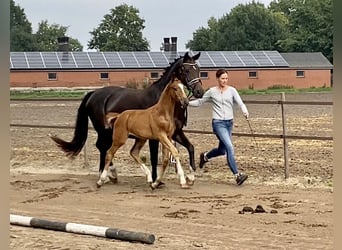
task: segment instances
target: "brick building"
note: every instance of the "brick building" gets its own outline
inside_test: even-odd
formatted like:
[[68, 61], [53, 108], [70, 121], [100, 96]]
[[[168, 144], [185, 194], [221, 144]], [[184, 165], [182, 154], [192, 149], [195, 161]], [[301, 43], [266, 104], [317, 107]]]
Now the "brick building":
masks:
[[[60, 51], [56, 52], [10, 52], [10, 87], [36, 87], [68, 87], [72, 88], [99, 87], [111, 85], [143, 87], [159, 79], [167, 66], [176, 58], [183, 56], [185, 52], [168, 51], [152, 52], [80, 52]], [[333, 66], [320, 52], [314, 53], [280, 53], [276, 51], [202, 51], [198, 63], [201, 69], [201, 77], [204, 87], [207, 88], [216, 84], [215, 73], [218, 68], [226, 68], [229, 72], [229, 83], [239, 89], [264, 89], [274, 86], [287, 86], [297, 88], [322, 87], [331, 87], [332, 72]], [[198, 52], [190, 52], [191, 56]]]

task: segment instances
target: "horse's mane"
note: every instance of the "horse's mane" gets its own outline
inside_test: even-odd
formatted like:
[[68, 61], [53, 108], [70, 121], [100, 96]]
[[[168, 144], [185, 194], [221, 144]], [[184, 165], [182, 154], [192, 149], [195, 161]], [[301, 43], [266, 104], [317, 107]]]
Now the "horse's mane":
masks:
[[[180, 60], [184, 58], [184, 56], [180, 56], [179, 58], [175, 58], [173, 62], [169, 63], [169, 64], [165, 69], [164, 67], [164, 71], [160, 78], [156, 81], [151, 84], [152, 85], [158, 84], [168, 73], [169, 75], [170, 70], [174, 67], [175, 67], [176, 64], [180, 62]], [[173, 82], [173, 79], [172, 80]]]

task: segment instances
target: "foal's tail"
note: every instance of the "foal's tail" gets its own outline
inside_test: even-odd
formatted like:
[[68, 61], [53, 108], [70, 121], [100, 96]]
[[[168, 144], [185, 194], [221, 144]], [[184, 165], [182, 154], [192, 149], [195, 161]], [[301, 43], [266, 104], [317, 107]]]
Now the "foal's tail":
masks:
[[82, 149], [87, 139], [88, 129], [88, 115], [86, 111], [86, 104], [93, 91], [86, 93], [80, 105], [78, 110], [75, 128], [74, 132], [74, 136], [71, 142], [68, 142], [61, 139], [56, 136], [50, 136], [51, 138], [57, 145], [59, 147], [65, 152], [68, 157], [72, 157], [72, 158], [78, 155]]
[[113, 128], [113, 127], [115, 120], [120, 113], [112, 112], [108, 112], [105, 116], [105, 128]]

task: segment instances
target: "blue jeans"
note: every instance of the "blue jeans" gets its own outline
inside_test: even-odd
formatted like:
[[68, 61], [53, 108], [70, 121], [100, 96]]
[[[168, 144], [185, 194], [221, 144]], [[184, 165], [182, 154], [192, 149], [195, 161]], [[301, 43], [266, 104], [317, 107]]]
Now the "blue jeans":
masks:
[[229, 120], [221, 120], [213, 119], [212, 122], [212, 126], [214, 134], [215, 134], [219, 141], [219, 143], [218, 147], [213, 149], [209, 151], [206, 155], [208, 159], [226, 154], [227, 160], [228, 165], [231, 170], [233, 174], [237, 174], [238, 172], [235, 160], [234, 148], [231, 139], [232, 135], [233, 123], [233, 119]]

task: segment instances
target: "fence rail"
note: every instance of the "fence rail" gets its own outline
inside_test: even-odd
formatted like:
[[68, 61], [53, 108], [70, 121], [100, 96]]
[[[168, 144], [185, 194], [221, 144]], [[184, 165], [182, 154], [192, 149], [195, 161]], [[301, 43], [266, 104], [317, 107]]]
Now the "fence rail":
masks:
[[[288, 155], [288, 148], [287, 139], [302, 140], [315, 140], [332, 141], [334, 137], [330, 136], [315, 136], [293, 135], [287, 135], [286, 126], [286, 119], [284, 109], [284, 105], [333, 105], [333, 102], [329, 101], [289, 101], [285, 101], [285, 94], [281, 92], [281, 100], [271, 101], [249, 100], [243, 101], [247, 104], [261, 104], [265, 105], [272, 104], [277, 104], [281, 106], [282, 125], [283, 129], [282, 134], [256, 134], [251, 131], [253, 133], [245, 133], [233, 132], [233, 136], [249, 137], [270, 138], [279, 139], [283, 139], [284, 161], [285, 175], [285, 179], [289, 178]], [[24, 102], [34, 102], [38, 101], [45, 102], [57, 102], [55, 101], [62, 102], [81, 101], [82, 98], [37, 98], [33, 99], [27, 98], [13, 98], [9, 101]], [[47, 125], [23, 124], [19, 124], [11, 123], [10, 127], [42, 128], [70, 129], [74, 129], [74, 126], [60, 125]], [[183, 129], [185, 133], [208, 134], [214, 134], [210, 131], [190, 130]], [[89, 129], [93, 129], [93, 127], [89, 127]]]

